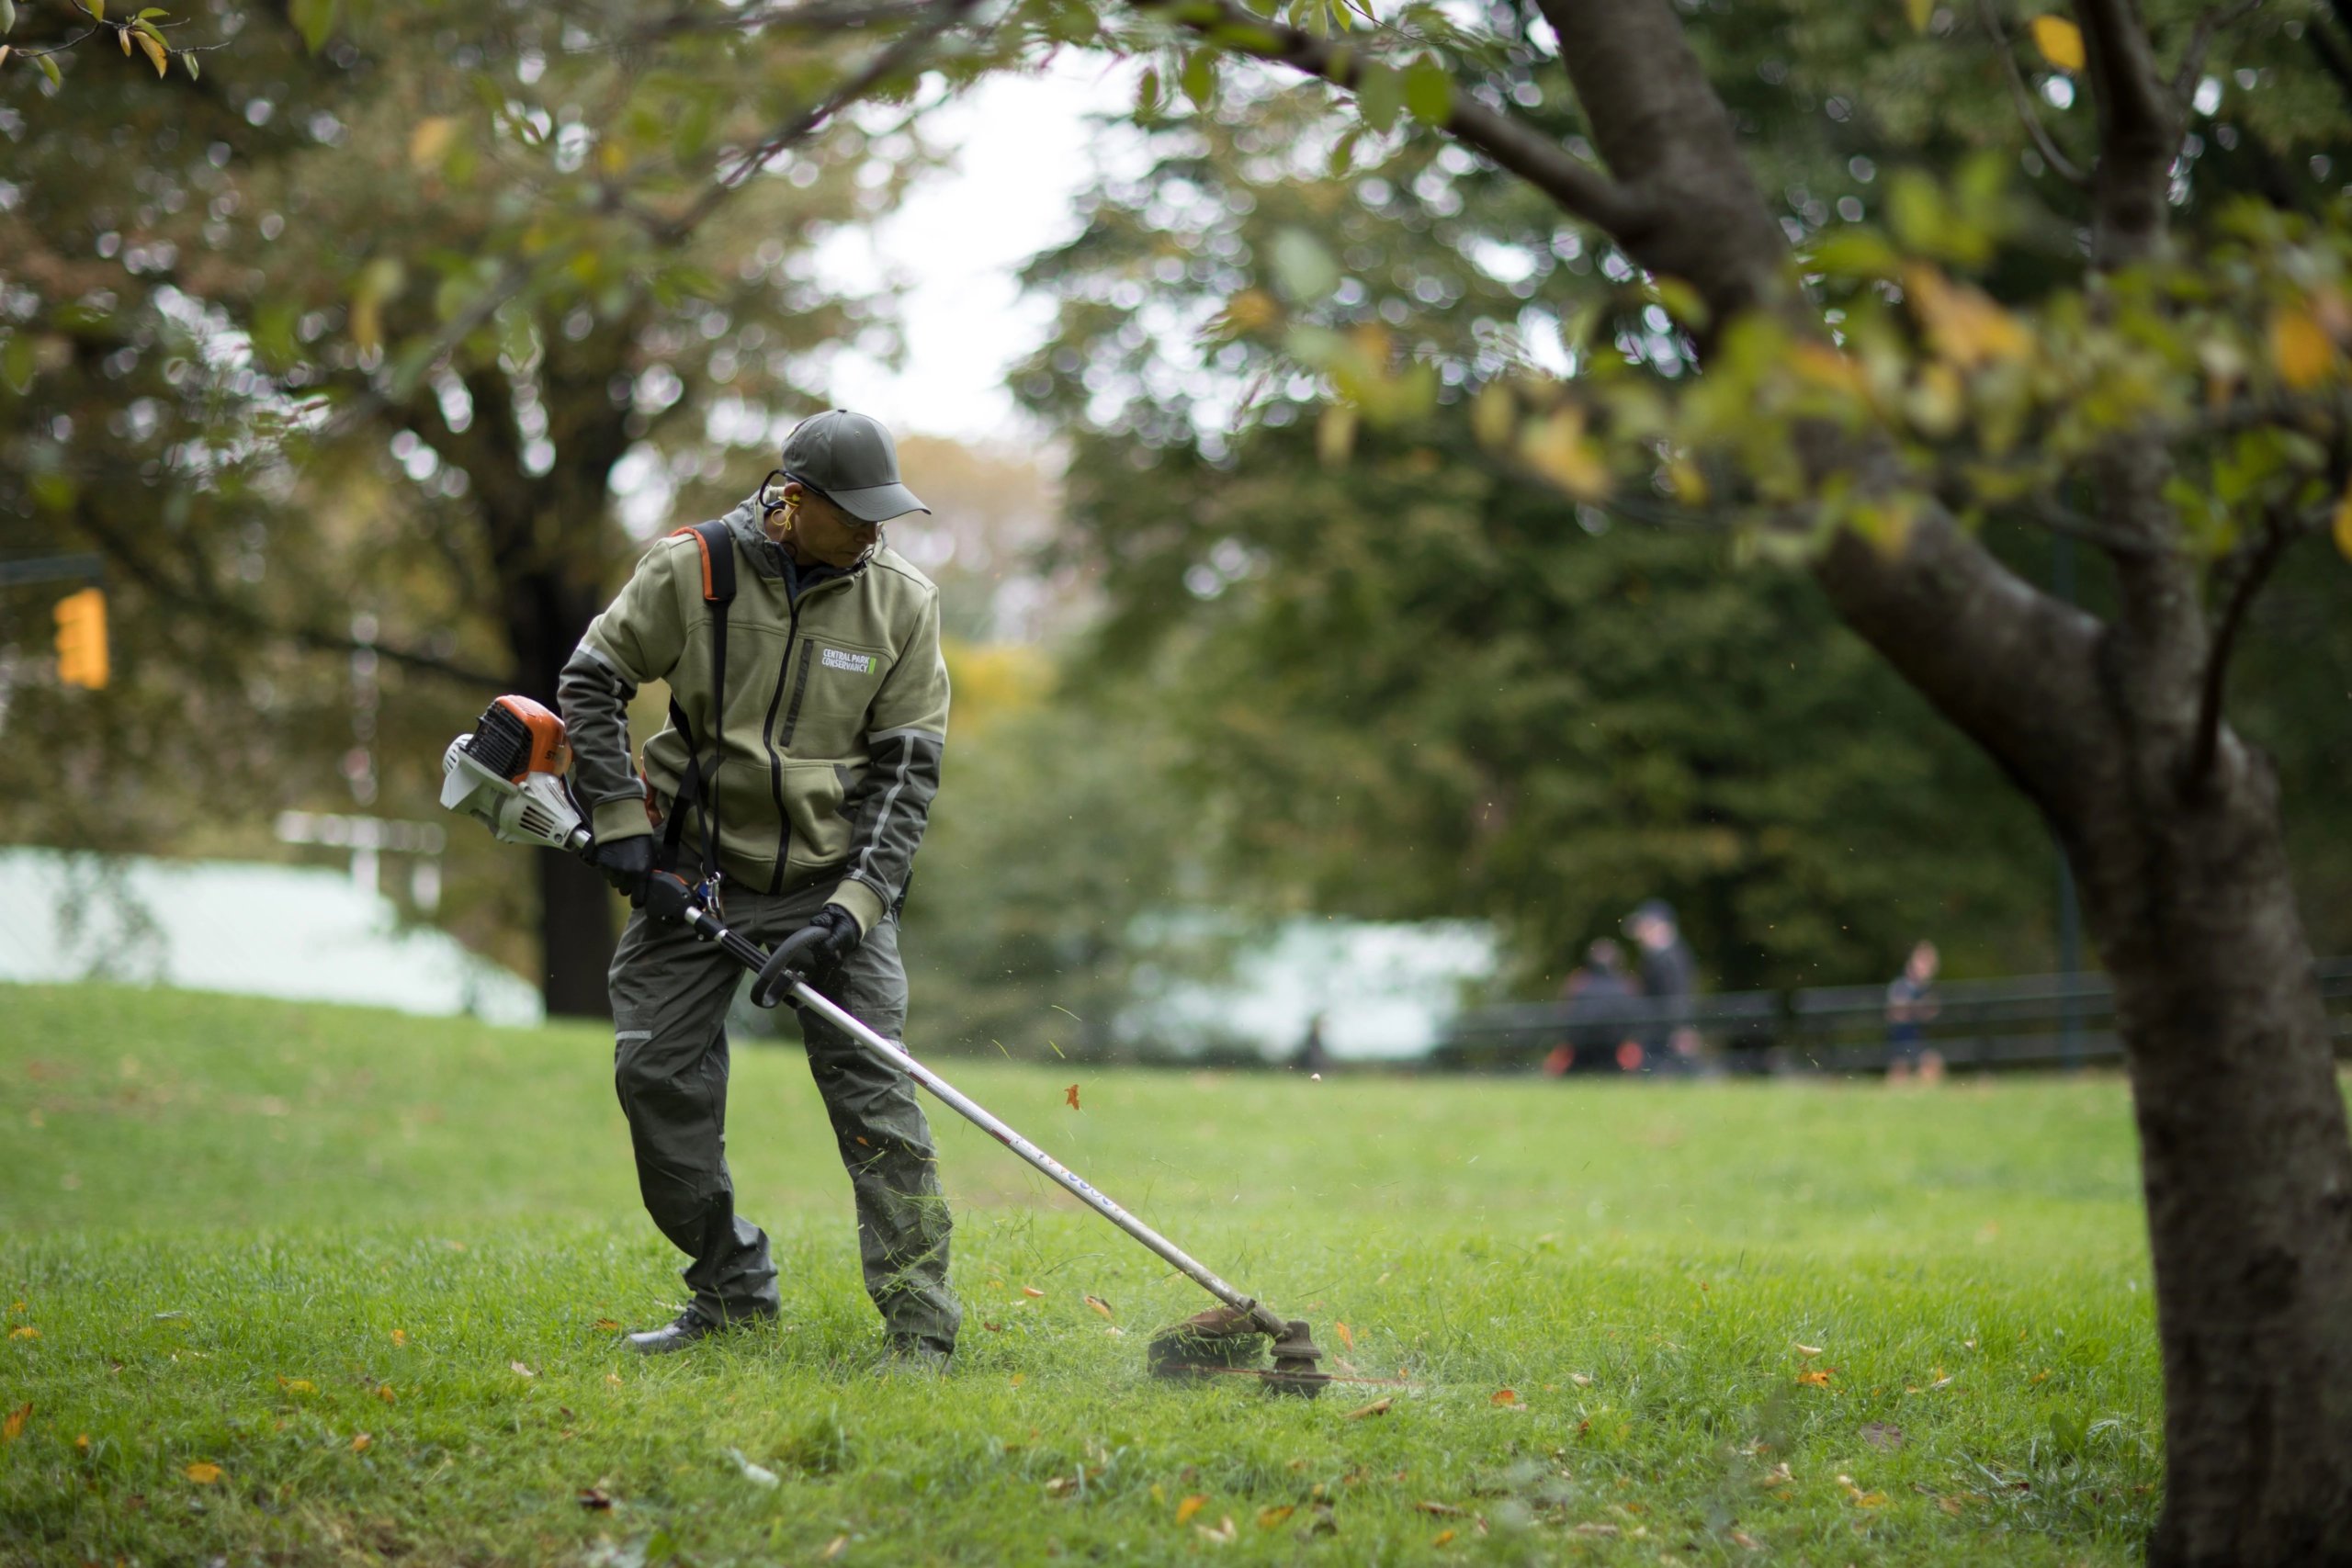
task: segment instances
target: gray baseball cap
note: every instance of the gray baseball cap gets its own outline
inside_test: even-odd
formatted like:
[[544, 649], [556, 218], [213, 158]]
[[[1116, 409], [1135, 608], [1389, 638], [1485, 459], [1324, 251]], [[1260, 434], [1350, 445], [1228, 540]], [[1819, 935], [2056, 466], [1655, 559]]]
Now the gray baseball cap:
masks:
[[786, 476], [820, 491], [858, 520], [879, 524], [912, 512], [931, 510], [901, 483], [894, 440], [878, 420], [849, 411], [831, 410], [800, 422], [787, 435], [782, 446], [781, 466]]

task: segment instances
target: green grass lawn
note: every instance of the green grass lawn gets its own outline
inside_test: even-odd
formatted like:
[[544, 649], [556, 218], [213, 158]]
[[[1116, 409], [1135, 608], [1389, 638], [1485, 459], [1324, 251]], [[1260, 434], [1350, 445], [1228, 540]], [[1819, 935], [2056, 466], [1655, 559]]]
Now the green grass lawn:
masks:
[[797, 1050], [746, 1049], [734, 1069], [730, 1147], [743, 1209], [775, 1237], [786, 1305], [780, 1327], [648, 1363], [616, 1347], [616, 1325], [650, 1325], [682, 1298], [678, 1263], [640, 1212], [601, 1030], [503, 1031], [369, 1011], [96, 987], [0, 987], [1, 1562], [537, 1563], [1031, 1562], [2108, 1562], [2132, 1560], [2158, 1505], [2160, 1392], [2127, 1102], [2113, 1079], [2007, 1081], [1905, 1095], [1858, 1083], [1640, 1084], [1257, 1076], [955, 1062], [948, 1076], [1238, 1283], [1314, 1322], [1320, 1341], [1380, 1386], [1335, 1388], [1318, 1402], [1271, 1399], [1240, 1382], [1185, 1390], [1146, 1379], [1144, 1338], [1207, 1298], [936, 1106], [968, 1326], [948, 1382], [876, 1379], [877, 1324], [859, 1288], [847, 1188]]

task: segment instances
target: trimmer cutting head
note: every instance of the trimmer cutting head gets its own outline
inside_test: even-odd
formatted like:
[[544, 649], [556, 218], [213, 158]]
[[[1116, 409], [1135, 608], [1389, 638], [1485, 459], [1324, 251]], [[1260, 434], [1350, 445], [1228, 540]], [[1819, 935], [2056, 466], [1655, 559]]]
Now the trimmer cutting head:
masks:
[[[1262, 1380], [1268, 1391], [1315, 1398], [1331, 1377], [1318, 1369], [1322, 1355], [1304, 1320], [1281, 1320], [1261, 1309], [1254, 1314], [1228, 1305], [1207, 1309], [1156, 1334], [1148, 1346], [1148, 1366], [1153, 1375], [1178, 1381], [1198, 1381], [1217, 1376], [1255, 1376]], [[1271, 1339], [1273, 1351], [1273, 1369], [1267, 1371], [1259, 1364]], [[1266, 1325], [1280, 1324], [1284, 1331], [1277, 1337]]]

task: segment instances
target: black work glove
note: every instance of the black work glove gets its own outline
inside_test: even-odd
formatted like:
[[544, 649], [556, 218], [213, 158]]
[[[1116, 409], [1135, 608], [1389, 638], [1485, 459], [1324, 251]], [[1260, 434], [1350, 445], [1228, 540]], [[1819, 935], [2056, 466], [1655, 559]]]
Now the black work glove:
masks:
[[829, 903], [817, 911], [806, 925], [786, 937], [774, 950], [753, 988], [752, 998], [759, 1007], [775, 1007], [782, 998], [785, 973], [793, 972], [821, 987], [862, 941], [863, 933], [854, 915], [841, 905]]
[[615, 889], [629, 897], [634, 906], [643, 907], [647, 882], [654, 867], [655, 840], [650, 832], [595, 843], [593, 860]]

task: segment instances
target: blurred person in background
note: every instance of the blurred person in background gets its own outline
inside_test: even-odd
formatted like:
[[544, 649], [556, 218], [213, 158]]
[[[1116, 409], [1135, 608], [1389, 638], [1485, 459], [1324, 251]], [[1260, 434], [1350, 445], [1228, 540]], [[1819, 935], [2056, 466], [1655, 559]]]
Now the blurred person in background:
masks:
[[1663, 899], [1645, 900], [1625, 919], [1625, 931], [1637, 945], [1641, 993], [1657, 1007], [1656, 1021], [1648, 1029], [1645, 1042], [1650, 1070], [1696, 1070], [1700, 1065], [1701, 1037], [1690, 1021], [1690, 1007], [1696, 992], [1697, 970], [1695, 956], [1680, 936], [1674, 910]]
[[1615, 941], [1600, 937], [1588, 946], [1585, 963], [1573, 971], [1563, 985], [1561, 996], [1567, 1016], [1567, 1037], [1554, 1047], [1544, 1066], [1548, 1076], [1562, 1076], [1568, 1072], [1579, 1055], [1613, 1053], [1622, 1060], [1629, 1047], [1638, 1066], [1641, 1049], [1628, 1004], [1640, 995], [1624, 968], [1623, 950]]
[[1933, 987], [1939, 968], [1939, 953], [1933, 942], [1923, 939], [1916, 943], [1900, 973], [1888, 987], [1885, 1013], [1888, 1029], [1887, 1080], [1891, 1084], [1907, 1081], [1915, 1075], [1924, 1085], [1941, 1082], [1945, 1067], [1942, 1056], [1927, 1043], [1925, 1027], [1937, 1017], [1940, 1006]]
[[1318, 1012], [1311, 1016], [1301, 1042], [1294, 1055], [1292, 1065], [1295, 1070], [1318, 1077], [1329, 1066], [1329, 1055], [1324, 1041], [1325, 1014]]

